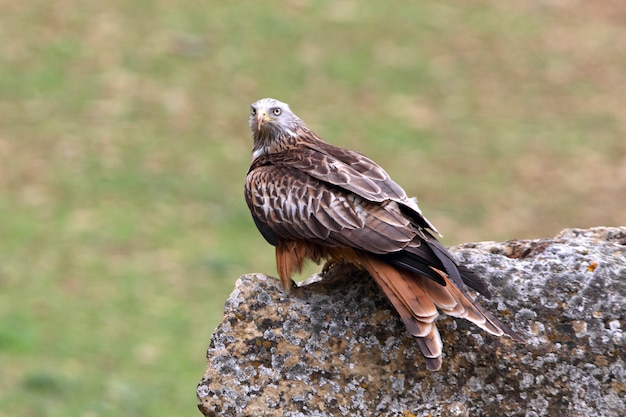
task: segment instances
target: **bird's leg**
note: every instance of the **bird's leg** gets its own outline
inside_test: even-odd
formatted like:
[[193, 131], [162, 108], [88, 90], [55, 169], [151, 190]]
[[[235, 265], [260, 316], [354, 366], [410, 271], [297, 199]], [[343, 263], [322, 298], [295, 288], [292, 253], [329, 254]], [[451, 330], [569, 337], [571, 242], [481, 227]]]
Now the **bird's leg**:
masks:
[[326, 262], [322, 268], [322, 275], [326, 275], [335, 267], [340, 264], [336, 261], [331, 259]]
[[322, 270], [322, 274], [325, 278], [335, 276], [346, 276], [354, 275], [365, 268], [360, 263], [354, 251], [346, 248], [334, 248], [332, 249], [327, 249], [324, 253], [318, 254], [318, 258], [326, 260]]
[[288, 242], [281, 242], [276, 248], [276, 262], [278, 274], [283, 288], [288, 294], [295, 285], [295, 284], [291, 277], [294, 272], [300, 273], [308, 253], [308, 246], [296, 241], [290, 241]]

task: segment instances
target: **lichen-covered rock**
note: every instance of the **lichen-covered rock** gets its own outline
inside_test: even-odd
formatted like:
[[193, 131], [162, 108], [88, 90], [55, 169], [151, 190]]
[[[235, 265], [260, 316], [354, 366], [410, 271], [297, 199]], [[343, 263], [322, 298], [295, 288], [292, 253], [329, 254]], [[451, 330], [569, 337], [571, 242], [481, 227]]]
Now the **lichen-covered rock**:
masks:
[[567, 229], [553, 239], [473, 243], [451, 248], [458, 258], [490, 282], [494, 299], [479, 301], [529, 341], [525, 345], [489, 335], [464, 320], [440, 317], [438, 325], [443, 336], [445, 357], [440, 372], [426, 371], [415, 343], [373, 281], [366, 274], [344, 267], [333, 268], [322, 280], [314, 278], [286, 296], [275, 279], [259, 274], [241, 276], [226, 304], [224, 318], [213, 335], [208, 352], [208, 368], [197, 389], [200, 410], [207, 416], [250, 416], [273, 415], [296, 416], [542, 416], [625, 416], [626, 406], [626, 228]]

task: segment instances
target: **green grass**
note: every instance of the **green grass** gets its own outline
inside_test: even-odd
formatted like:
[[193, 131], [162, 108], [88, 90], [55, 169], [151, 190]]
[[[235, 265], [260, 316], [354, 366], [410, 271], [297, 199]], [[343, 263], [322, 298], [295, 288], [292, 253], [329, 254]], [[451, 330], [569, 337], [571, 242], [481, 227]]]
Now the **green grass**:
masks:
[[331, 142], [360, 150], [380, 162], [409, 193], [418, 195], [426, 215], [446, 235], [445, 243], [551, 236], [564, 227], [626, 224], [626, 134], [625, 31], [609, 2], [582, 10], [576, 5], [501, 5], [498, 1], [404, 3], [307, 1], [268, 2], [122, 1], [12, 2], [0, 16], [0, 396], [0, 416], [151, 416], [196, 415], [195, 385], [203, 374], [205, 349], [236, 277], [247, 272], [274, 273], [273, 252], [255, 229], [242, 196], [251, 142], [247, 124], [248, 105], [256, 99], [270, 95], [287, 102], [313, 129]]

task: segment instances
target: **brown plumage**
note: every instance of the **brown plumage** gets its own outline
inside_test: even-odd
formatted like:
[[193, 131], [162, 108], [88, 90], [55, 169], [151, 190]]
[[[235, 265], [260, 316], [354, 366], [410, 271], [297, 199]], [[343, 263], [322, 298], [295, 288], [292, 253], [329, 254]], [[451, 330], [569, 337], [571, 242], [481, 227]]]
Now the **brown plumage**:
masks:
[[290, 276], [295, 272], [300, 272], [305, 260], [310, 259], [319, 263], [322, 259], [332, 263], [348, 262], [368, 271], [384, 292], [417, 342], [430, 370], [438, 370], [441, 365], [442, 343], [434, 321], [440, 310], [450, 315], [467, 319], [495, 336], [507, 335], [518, 341], [524, 340], [497, 318], [474, 302], [465, 291], [465, 284], [489, 298], [489, 291], [484, 281], [468, 269], [460, 265], [430, 231], [438, 233], [434, 226], [423, 216], [414, 199], [409, 199], [403, 189], [393, 181], [382, 168], [362, 154], [328, 144], [313, 133], [290, 109], [288, 105], [273, 99], [262, 99], [252, 104], [250, 123], [254, 141], [251, 165], [245, 183], [245, 197], [256, 225], [267, 241], [276, 247], [276, 265], [283, 286], [288, 293], [293, 283]]

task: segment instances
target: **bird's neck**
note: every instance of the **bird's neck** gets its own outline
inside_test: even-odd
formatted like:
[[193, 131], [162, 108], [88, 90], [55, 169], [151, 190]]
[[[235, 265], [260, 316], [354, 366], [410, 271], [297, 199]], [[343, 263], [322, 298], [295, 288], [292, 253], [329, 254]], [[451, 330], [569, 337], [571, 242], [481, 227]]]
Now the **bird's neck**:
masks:
[[266, 131], [262, 131], [255, 132], [253, 136], [254, 142], [252, 153], [252, 159], [254, 160], [262, 156], [283, 151], [289, 148], [297, 146], [297, 137], [296, 133], [290, 130], [285, 130], [278, 132]]

